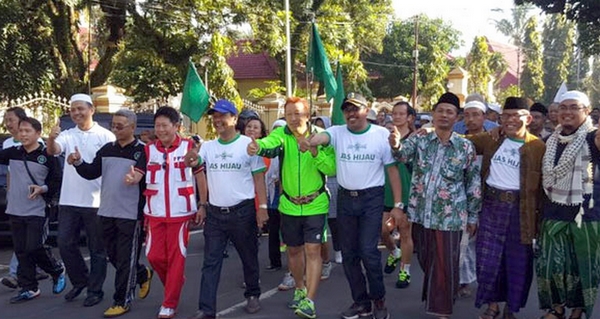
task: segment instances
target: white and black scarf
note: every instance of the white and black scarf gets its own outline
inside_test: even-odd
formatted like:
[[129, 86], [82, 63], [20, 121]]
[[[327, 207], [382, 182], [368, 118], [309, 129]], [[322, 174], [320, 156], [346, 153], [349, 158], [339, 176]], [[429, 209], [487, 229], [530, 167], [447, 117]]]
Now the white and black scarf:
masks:
[[[543, 176], [543, 187], [546, 194], [551, 201], [555, 203], [571, 206], [581, 205], [584, 201], [584, 195], [592, 194], [593, 188], [593, 175], [590, 150], [586, 140], [587, 134], [594, 128], [590, 118], [588, 117], [575, 133], [568, 136], [563, 136], [559, 134], [563, 128], [559, 125], [546, 143], [546, 151], [543, 160], [542, 168]], [[559, 143], [567, 145], [556, 166], [554, 164], [557, 150]], [[583, 213], [583, 206], [576, 217], [576, 221], [580, 224]]]

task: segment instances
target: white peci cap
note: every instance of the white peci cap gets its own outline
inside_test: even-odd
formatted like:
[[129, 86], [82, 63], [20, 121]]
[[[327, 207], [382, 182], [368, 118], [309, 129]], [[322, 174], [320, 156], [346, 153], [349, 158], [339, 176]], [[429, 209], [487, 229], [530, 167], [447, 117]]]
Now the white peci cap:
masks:
[[79, 93], [71, 96], [69, 103], [69, 104], [73, 104], [71, 103], [78, 101], [86, 102], [93, 106], [92, 98], [89, 95], [81, 93]]

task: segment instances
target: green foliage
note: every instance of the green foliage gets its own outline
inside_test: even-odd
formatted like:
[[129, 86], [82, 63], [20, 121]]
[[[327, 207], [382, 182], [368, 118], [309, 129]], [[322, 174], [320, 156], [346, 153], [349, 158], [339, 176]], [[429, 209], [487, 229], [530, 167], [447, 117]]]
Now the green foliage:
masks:
[[286, 88], [282, 85], [281, 81], [265, 81], [268, 87], [262, 88], [255, 88], [248, 91], [248, 98], [254, 100], [259, 100], [268, 95], [275, 93], [281, 94], [285, 94]]
[[562, 83], [566, 81], [569, 73], [569, 66], [573, 55], [574, 27], [573, 23], [569, 22], [563, 14], [549, 14], [546, 18], [543, 28], [542, 36], [543, 54], [544, 80], [545, 87], [542, 100], [546, 103], [551, 103], [557, 91]]
[[[331, 64], [340, 61], [343, 67], [347, 87], [360, 91], [366, 95], [370, 95], [367, 85], [368, 74], [361, 62], [361, 57], [369, 53], [381, 51], [382, 40], [385, 35], [388, 18], [392, 13], [391, 0], [358, 0], [354, 1], [338, 0], [325, 1], [321, 0], [310, 1], [306, 0], [290, 1], [291, 21], [291, 40], [293, 65], [305, 63], [309, 39], [310, 23], [313, 19], [318, 23], [320, 35]], [[248, 20], [254, 31], [254, 39], [261, 49], [265, 49], [276, 58], [280, 66], [280, 75], [283, 83], [285, 72], [285, 51], [284, 14], [283, 1], [257, 0], [252, 2], [252, 14], [248, 14]], [[296, 84], [296, 77], [292, 78]], [[297, 90], [306, 88], [293, 88]]]
[[459, 47], [460, 43], [459, 37], [460, 33], [449, 24], [441, 19], [431, 19], [426, 16], [418, 16], [401, 21], [397, 21], [392, 24], [383, 40], [383, 51], [379, 54], [371, 54], [367, 59], [372, 62], [368, 65], [368, 70], [378, 75], [376, 79], [372, 80], [370, 85], [375, 96], [391, 98], [400, 95], [411, 95], [413, 84], [413, 59], [412, 54], [415, 42], [414, 31], [414, 25], [415, 19], [419, 19], [418, 29], [419, 35], [418, 47], [419, 53], [419, 69], [418, 86], [423, 108], [429, 108], [437, 98], [446, 91], [446, 77], [450, 69], [451, 63], [448, 57], [448, 53]]
[[570, 62], [569, 69], [569, 74], [567, 78], [568, 89], [579, 90], [584, 90], [584, 82], [587, 76], [590, 69], [589, 63], [589, 59], [585, 56], [582, 49], [576, 46], [575, 51], [573, 58]]
[[586, 88], [591, 102], [593, 107], [600, 107], [600, 55], [594, 55], [592, 65], [591, 75], [586, 81]]
[[0, 81], [0, 99], [12, 99], [29, 94], [50, 89], [54, 80], [51, 56], [43, 48], [43, 44], [47, 44], [47, 30], [41, 25], [38, 16], [33, 16], [34, 20], [29, 19], [30, 13], [22, 6], [18, 0], [5, 0], [0, 2], [0, 74], [2, 74], [2, 81]]
[[501, 104], [505, 103], [506, 98], [511, 97], [520, 96], [520, 91], [518, 86], [514, 85], [511, 85], [506, 88], [502, 90], [499, 90], [495, 92], [496, 97], [496, 101]]
[[540, 34], [537, 30], [537, 20], [535, 16], [531, 16], [527, 22], [525, 29], [525, 38], [523, 44], [523, 49], [525, 57], [525, 63], [521, 79], [522, 96], [527, 97], [535, 101], [540, 101], [543, 96], [544, 90], [544, 80], [543, 58], [541, 38]]
[[595, 54], [600, 53], [600, 16], [598, 13], [598, 0], [515, 0], [516, 5], [526, 3], [535, 4], [547, 13], [551, 14], [564, 13], [568, 19], [576, 23], [579, 36], [578, 39], [578, 44], [582, 49], [585, 56], [589, 56]]
[[467, 70], [469, 74], [468, 87], [468, 92], [474, 93], [474, 92], [482, 94], [487, 99], [491, 98], [488, 95], [488, 85], [492, 75], [493, 75], [490, 65], [490, 60], [492, 55], [489, 51], [486, 38], [482, 36], [475, 36], [471, 50], [468, 57], [468, 63]]
[[[510, 37], [514, 45], [521, 47], [525, 40], [525, 30], [528, 18], [529, 18], [529, 12], [533, 6], [524, 4], [525, 5], [519, 5], [511, 9], [511, 19], [506, 19], [496, 20], [495, 23], [496, 28], [498, 31], [506, 36]], [[497, 11], [502, 11], [501, 9], [497, 9]]]

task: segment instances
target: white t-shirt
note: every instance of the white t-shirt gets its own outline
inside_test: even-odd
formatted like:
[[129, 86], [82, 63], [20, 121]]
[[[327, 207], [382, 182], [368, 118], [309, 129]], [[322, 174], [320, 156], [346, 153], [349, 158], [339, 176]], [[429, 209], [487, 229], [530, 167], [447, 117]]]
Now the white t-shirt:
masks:
[[261, 172], [266, 170], [264, 162], [262, 158], [258, 156], [249, 156], [247, 153], [247, 145], [252, 141], [248, 136], [239, 135], [234, 140], [225, 143], [218, 139], [203, 143], [202, 145], [199, 154], [206, 167], [210, 204], [219, 207], [228, 207], [236, 205], [245, 200], [251, 199], [255, 198], [255, 191], [253, 173]]
[[[75, 147], [77, 147], [83, 160], [88, 163], [92, 162], [98, 150], [107, 143], [115, 141], [115, 137], [113, 133], [94, 122], [94, 124], [88, 131], [82, 131], [77, 127], [61, 132], [55, 141], [60, 145], [61, 152], [67, 156], [75, 151]], [[100, 192], [101, 178], [93, 180], [87, 180], [83, 178], [78, 174], [73, 166], [68, 164], [65, 160], [59, 204], [80, 207], [87, 207], [98, 208], [100, 203]]]
[[388, 140], [389, 131], [382, 127], [374, 125], [369, 125], [365, 131], [359, 133], [351, 132], [346, 125], [341, 126], [332, 126], [325, 131], [330, 137], [330, 144], [334, 147], [336, 155], [337, 175], [337, 180], [340, 186], [349, 190], [360, 190], [384, 185], [385, 179], [384, 166], [395, 163], [394, 162]]
[[520, 154], [519, 149], [525, 143], [522, 141], [506, 138], [502, 144], [493, 156], [491, 160], [489, 176], [486, 181], [487, 185], [503, 190], [520, 190]]

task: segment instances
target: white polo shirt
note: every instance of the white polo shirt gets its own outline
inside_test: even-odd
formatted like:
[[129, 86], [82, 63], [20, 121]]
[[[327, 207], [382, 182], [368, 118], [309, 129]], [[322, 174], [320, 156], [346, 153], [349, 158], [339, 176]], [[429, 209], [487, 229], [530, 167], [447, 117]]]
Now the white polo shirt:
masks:
[[[92, 162], [98, 150], [107, 143], [115, 141], [116, 139], [113, 133], [94, 122], [93, 126], [88, 131], [82, 131], [77, 127], [61, 132], [55, 141], [61, 147], [61, 152], [67, 156], [75, 151], [75, 147], [77, 147], [83, 160], [88, 163]], [[80, 207], [85, 207], [98, 208], [100, 203], [100, 194], [101, 178], [93, 180], [87, 180], [83, 178], [78, 174], [73, 166], [68, 164], [65, 160], [59, 205], [66, 205]]]
[[247, 153], [247, 147], [251, 140], [248, 136], [239, 135], [231, 141], [225, 143], [219, 139], [205, 142], [200, 149], [199, 156], [206, 165], [206, 172], [208, 184], [209, 196], [209, 204], [220, 207], [228, 207], [236, 205], [245, 200], [251, 199], [255, 198], [255, 191], [253, 174], [260, 172], [265, 171], [266, 167], [262, 158], [258, 156], [249, 156]]
[[363, 132], [351, 132], [346, 125], [340, 126], [332, 126], [325, 131], [330, 137], [330, 144], [334, 147], [336, 155], [337, 175], [337, 180], [340, 186], [348, 190], [360, 190], [384, 185], [385, 180], [384, 167], [395, 162], [392, 155], [391, 148], [388, 141], [389, 131], [382, 127], [370, 124]]

